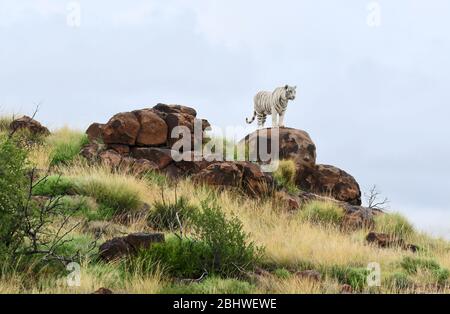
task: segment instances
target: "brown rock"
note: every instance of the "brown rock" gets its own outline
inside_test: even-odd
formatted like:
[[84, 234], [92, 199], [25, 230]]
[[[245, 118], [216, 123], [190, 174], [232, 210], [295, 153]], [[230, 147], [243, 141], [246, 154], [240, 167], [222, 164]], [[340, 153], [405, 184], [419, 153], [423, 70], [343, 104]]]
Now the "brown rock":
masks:
[[190, 115], [196, 118], [197, 114], [196, 110], [190, 107], [178, 105], [170, 105], [162, 104], [160, 103], [152, 108], [160, 112], [162, 112], [167, 114], [174, 113], [181, 113]]
[[229, 162], [217, 162], [210, 165], [206, 168], [202, 170], [198, 173], [192, 176], [192, 179], [197, 182], [215, 186], [219, 186], [240, 187], [242, 182], [243, 175], [239, 168], [235, 163]]
[[248, 194], [256, 196], [261, 195], [267, 195], [272, 189], [273, 185], [273, 181], [272, 177], [268, 174], [262, 172], [260, 166], [254, 163], [248, 162], [236, 162], [236, 166], [240, 169], [243, 175], [242, 187]]
[[406, 244], [404, 240], [387, 234], [374, 232], [371, 232], [367, 235], [366, 240], [368, 243], [372, 243], [382, 248], [399, 247], [406, 250], [410, 250], [414, 252], [418, 251], [418, 247], [414, 245], [410, 244]]
[[107, 150], [100, 153], [99, 153], [98, 157], [101, 162], [102, 163], [108, 166], [113, 168], [118, 167], [121, 165], [122, 160], [122, 156], [114, 150]]
[[320, 281], [321, 279], [321, 273], [315, 270], [303, 270], [305, 271], [300, 271], [295, 273], [295, 274], [298, 278], [303, 279], [314, 281]]
[[[291, 159], [296, 163], [297, 168], [308, 167], [312, 167], [315, 165], [316, 157], [316, 147], [307, 132], [300, 130], [289, 128], [278, 128], [279, 134], [278, 140], [279, 142], [279, 159]], [[246, 136], [239, 144], [247, 143], [250, 150], [250, 156], [253, 156], [254, 149], [259, 150], [261, 143], [267, 143], [267, 153], [271, 153], [271, 146], [273, 141], [271, 128], [267, 128], [262, 130], [258, 130]]]
[[98, 158], [98, 156], [100, 149], [99, 145], [95, 143], [91, 144], [89, 144], [83, 147], [80, 153], [80, 155], [87, 159], [90, 162], [96, 162]]
[[167, 167], [173, 161], [172, 156], [172, 150], [166, 148], [146, 147], [134, 147], [131, 151], [131, 155], [137, 159], [145, 159], [150, 161], [157, 165], [157, 169], [163, 169]]
[[102, 136], [104, 143], [109, 144], [116, 144], [135, 145], [136, 141], [140, 128], [140, 124], [137, 118], [133, 113], [129, 112], [125, 112], [117, 114], [111, 118], [108, 122], [102, 129]]
[[352, 286], [351, 286], [347, 284], [343, 284], [341, 287], [341, 289], [340, 293], [343, 294], [351, 294], [353, 293], [353, 289]]
[[27, 116], [23, 116], [23, 117], [13, 120], [10, 125], [10, 130], [11, 132], [15, 132], [19, 130], [28, 130], [31, 134], [36, 135], [41, 135], [46, 136], [50, 134], [50, 132], [47, 128], [43, 126], [37, 121]]
[[100, 288], [91, 294], [99, 294], [106, 295], [113, 294], [112, 290], [111, 290], [107, 288], [101, 287], [103, 288]]
[[336, 167], [328, 165], [317, 165], [314, 167], [301, 169], [298, 173], [296, 181], [298, 186], [302, 189], [310, 192], [329, 195], [337, 200], [347, 202], [353, 205], [361, 205], [361, 193], [359, 185], [355, 179], [351, 175]]
[[135, 254], [138, 250], [143, 249], [149, 248], [152, 244], [157, 243], [165, 242], [164, 233], [133, 233], [135, 234], [130, 234], [125, 237], [120, 237], [107, 241], [100, 246], [99, 250], [100, 258], [105, 261], [112, 261], [130, 254]]
[[282, 207], [289, 211], [294, 211], [299, 209], [301, 201], [300, 201], [299, 197], [292, 195], [291, 195], [284, 191], [277, 191], [275, 195], [276, 198], [278, 203], [282, 205]]
[[130, 152], [130, 148], [128, 145], [118, 144], [110, 144], [106, 146], [108, 147], [106, 148], [111, 149], [115, 151], [121, 155], [123, 156], [127, 156]]
[[86, 131], [86, 133], [88, 137], [90, 143], [99, 142], [100, 144], [103, 140], [102, 139], [102, 128], [105, 126], [102, 124], [98, 123], [94, 123], [90, 125]]
[[159, 169], [157, 164], [148, 160], [144, 159], [136, 159], [134, 163], [131, 169], [132, 169], [133, 173], [139, 174], [143, 174], [148, 172], [150, 171], [154, 171]]
[[144, 109], [142, 110], [138, 110], [133, 112], [139, 120], [140, 126], [140, 130], [137, 137], [136, 141], [136, 145], [143, 146], [155, 146], [165, 144], [167, 140], [168, 132], [168, 128], [166, 122], [157, 114], [153, 110], [149, 109]]
[[347, 209], [341, 225], [342, 229], [348, 231], [352, 231], [364, 228], [370, 229], [374, 227], [374, 216], [372, 210], [368, 208], [357, 206], [351, 206], [352, 210], [350, 211]]

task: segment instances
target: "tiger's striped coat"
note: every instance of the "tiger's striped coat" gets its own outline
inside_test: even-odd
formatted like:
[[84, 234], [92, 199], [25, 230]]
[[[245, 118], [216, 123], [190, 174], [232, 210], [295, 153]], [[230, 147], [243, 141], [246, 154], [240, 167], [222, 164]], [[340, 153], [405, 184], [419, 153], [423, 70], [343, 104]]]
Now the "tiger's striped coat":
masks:
[[265, 123], [267, 115], [272, 115], [272, 127], [284, 127], [284, 119], [287, 106], [289, 100], [294, 100], [296, 96], [296, 86], [291, 86], [285, 85], [285, 86], [276, 88], [273, 92], [263, 91], [257, 93], [254, 98], [254, 113], [252, 118], [250, 121], [247, 117], [245, 121], [249, 124], [253, 122], [257, 116], [258, 124], [258, 128], [263, 128]]

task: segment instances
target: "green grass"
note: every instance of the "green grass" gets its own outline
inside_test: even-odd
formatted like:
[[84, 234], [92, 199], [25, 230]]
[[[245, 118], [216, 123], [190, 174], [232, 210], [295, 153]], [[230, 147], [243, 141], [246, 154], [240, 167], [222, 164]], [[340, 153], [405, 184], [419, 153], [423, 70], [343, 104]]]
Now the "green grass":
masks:
[[378, 215], [374, 217], [376, 231], [389, 234], [398, 238], [407, 238], [415, 232], [414, 228], [410, 222], [400, 214], [396, 213], [390, 213], [388, 214]]
[[327, 274], [336, 279], [342, 284], [348, 284], [354, 289], [358, 291], [362, 290], [366, 287], [367, 279], [369, 272], [366, 268], [358, 267], [351, 267], [333, 266], [328, 270]]
[[0, 133], [6, 132], [10, 131], [9, 130], [10, 125], [13, 120], [12, 117], [6, 116], [0, 116]]
[[188, 201], [184, 197], [180, 197], [175, 203], [166, 203], [159, 201], [155, 202], [149, 214], [148, 219], [148, 223], [151, 228], [158, 230], [167, 230], [171, 231], [180, 229], [179, 222], [185, 229], [189, 225], [191, 218], [197, 213], [199, 209], [197, 207], [190, 205]]
[[304, 206], [299, 213], [299, 217], [304, 221], [308, 221], [315, 224], [324, 225], [339, 226], [344, 216], [344, 210], [336, 204], [331, 202], [313, 201]]
[[42, 196], [55, 196], [71, 194], [77, 194], [77, 185], [76, 181], [68, 178], [57, 175], [51, 175], [41, 181], [34, 187], [33, 191], [33, 195]]
[[86, 134], [82, 134], [73, 132], [60, 137], [55, 137], [49, 141], [52, 148], [50, 165], [53, 166], [62, 164], [66, 165], [73, 161], [80, 153], [81, 149], [84, 145], [88, 144], [88, 139]]
[[287, 191], [291, 193], [296, 194], [299, 192], [299, 188], [296, 186], [295, 182], [297, 170], [294, 161], [290, 160], [280, 160], [279, 165], [277, 169], [273, 174], [273, 176], [277, 184], [283, 188]]

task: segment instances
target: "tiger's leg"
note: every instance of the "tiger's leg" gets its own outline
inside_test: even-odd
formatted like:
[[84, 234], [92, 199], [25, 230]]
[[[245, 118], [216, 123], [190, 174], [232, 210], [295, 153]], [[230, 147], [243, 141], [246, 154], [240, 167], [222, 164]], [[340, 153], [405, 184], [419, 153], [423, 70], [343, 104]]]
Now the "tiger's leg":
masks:
[[285, 115], [285, 111], [281, 113], [279, 117], [279, 127], [284, 127], [284, 121]]
[[266, 120], [266, 116], [265, 114], [261, 114], [257, 113], [258, 127], [259, 129], [263, 128]]
[[272, 108], [272, 127], [276, 128], [277, 126], [278, 128], [278, 112], [274, 109], [276, 108]]

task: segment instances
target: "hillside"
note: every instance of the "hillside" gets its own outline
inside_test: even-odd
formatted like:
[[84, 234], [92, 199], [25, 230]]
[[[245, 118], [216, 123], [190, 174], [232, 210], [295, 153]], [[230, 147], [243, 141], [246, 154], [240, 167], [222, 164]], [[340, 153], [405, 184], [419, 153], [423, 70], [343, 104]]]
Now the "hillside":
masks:
[[[193, 131], [197, 113], [191, 107], [159, 105], [153, 108], [115, 115], [106, 124], [94, 123], [85, 133], [66, 128], [50, 131], [32, 119], [13, 121], [7, 117], [0, 118], [0, 205], [3, 231], [0, 249], [0, 293], [104, 293], [110, 291], [118, 293], [450, 293], [450, 243], [416, 231], [406, 218], [394, 212], [385, 212], [375, 206], [362, 206], [362, 193], [356, 180], [349, 173], [330, 165], [316, 164], [315, 144], [305, 131], [286, 128], [280, 130], [280, 165], [273, 174], [261, 171], [260, 163], [245, 161], [174, 161], [169, 155], [175, 144], [168, 135], [178, 125]], [[70, 286], [66, 276], [76, 268], [67, 270], [66, 265], [74, 262], [80, 265], [80, 281]], [[369, 266], [375, 263], [380, 267], [380, 283], [372, 285]], [[200, 119], [202, 140], [209, 125], [208, 120]], [[244, 147], [255, 141], [256, 132], [243, 139]], [[188, 140], [193, 146], [198, 138], [193, 137]], [[189, 150], [182, 153], [190, 156], [193, 152]]]

